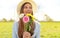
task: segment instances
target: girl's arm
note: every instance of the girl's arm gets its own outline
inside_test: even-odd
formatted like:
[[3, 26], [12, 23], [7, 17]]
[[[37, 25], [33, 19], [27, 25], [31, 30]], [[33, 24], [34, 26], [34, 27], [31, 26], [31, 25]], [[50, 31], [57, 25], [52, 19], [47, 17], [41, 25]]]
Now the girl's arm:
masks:
[[40, 24], [36, 23], [35, 24], [35, 28], [34, 33], [32, 37], [33, 38], [40, 38]]
[[36, 32], [37, 30], [36, 37], [36, 38], [40, 38], [40, 24], [35, 25], [37, 26]]
[[17, 38], [17, 22], [15, 22], [13, 26], [12, 34], [12, 38]]

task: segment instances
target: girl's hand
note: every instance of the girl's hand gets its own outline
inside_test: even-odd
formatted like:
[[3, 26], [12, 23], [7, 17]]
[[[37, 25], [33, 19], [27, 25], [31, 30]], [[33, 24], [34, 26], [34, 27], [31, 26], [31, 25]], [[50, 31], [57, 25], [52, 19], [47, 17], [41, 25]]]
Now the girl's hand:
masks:
[[31, 34], [30, 33], [25, 31], [23, 34], [23, 38], [31, 38]]

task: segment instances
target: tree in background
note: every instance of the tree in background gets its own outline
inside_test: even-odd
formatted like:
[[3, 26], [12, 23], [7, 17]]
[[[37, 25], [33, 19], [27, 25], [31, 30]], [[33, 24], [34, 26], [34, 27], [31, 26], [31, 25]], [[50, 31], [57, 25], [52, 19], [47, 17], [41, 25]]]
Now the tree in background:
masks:
[[12, 19], [10, 19], [9, 22], [14, 22], [14, 20]]
[[2, 22], [6, 22], [8, 21], [4, 18], [3, 17]]

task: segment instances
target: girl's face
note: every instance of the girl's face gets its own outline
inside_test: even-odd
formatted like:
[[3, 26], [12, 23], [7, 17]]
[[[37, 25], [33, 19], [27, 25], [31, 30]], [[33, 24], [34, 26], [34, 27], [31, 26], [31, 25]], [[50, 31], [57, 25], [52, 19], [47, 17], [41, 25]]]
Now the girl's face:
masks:
[[25, 15], [28, 14], [32, 14], [32, 5], [28, 4], [25, 4], [23, 10], [23, 11]]

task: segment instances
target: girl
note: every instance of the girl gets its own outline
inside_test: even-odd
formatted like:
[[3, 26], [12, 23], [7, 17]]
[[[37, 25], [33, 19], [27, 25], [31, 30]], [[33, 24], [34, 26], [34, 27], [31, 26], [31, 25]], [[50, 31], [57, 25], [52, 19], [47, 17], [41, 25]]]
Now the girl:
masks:
[[[33, 21], [31, 25], [30, 24], [31, 28], [30, 32], [24, 31], [24, 24], [21, 17], [21, 20], [19, 17], [19, 21], [14, 23], [13, 29], [12, 38], [40, 38], [40, 25], [37, 23]], [[25, 2], [21, 7], [20, 14], [23, 13], [24, 15], [28, 14], [32, 14], [33, 15], [32, 7], [31, 3], [27, 2]]]

